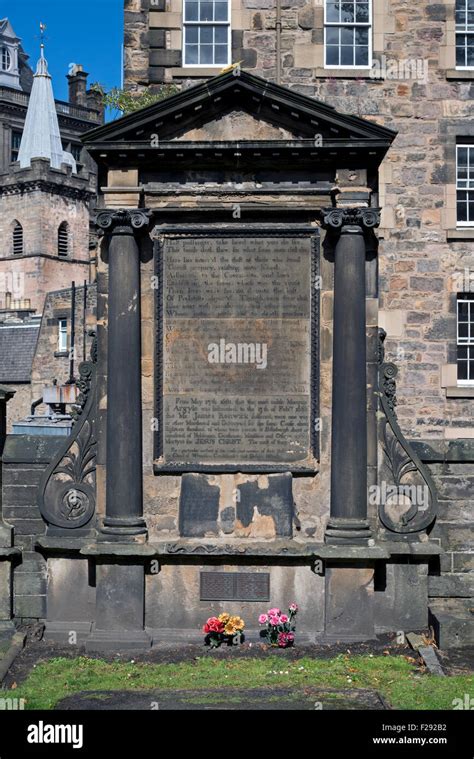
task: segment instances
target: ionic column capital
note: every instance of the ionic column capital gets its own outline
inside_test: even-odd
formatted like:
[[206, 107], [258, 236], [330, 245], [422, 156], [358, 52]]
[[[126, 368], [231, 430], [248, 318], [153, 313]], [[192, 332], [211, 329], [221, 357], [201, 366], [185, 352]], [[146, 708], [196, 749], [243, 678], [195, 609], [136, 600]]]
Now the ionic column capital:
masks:
[[334, 232], [340, 232], [345, 231], [355, 233], [362, 233], [368, 230], [374, 229], [380, 225], [381, 208], [334, 208], [322, 209], [320, 216], [321, 225], [323, 229]]
[[106, 234], [110, 235], [115, 234], [129, 234], [142, 233], [146, 232], [150, 225], [152, 211], [145, 209], [100, 209], [95, 212], [93, 219], [95, 225]]

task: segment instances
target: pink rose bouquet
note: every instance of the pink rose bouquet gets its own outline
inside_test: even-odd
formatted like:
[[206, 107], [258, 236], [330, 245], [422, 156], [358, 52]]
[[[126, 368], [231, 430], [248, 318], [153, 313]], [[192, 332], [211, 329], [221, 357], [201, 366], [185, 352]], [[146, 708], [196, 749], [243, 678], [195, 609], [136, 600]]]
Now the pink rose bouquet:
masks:
[[294, 619], [298, 611], [298, 607], [296, 603], [291, 603], [288, 609], [288, 615], [282, 613], [280, 609], [276, 608], [269, 609], [267, 613], [261, 613], [258, 619], [259, 623], [263, 628], [260, 634], [271, 645], [286, 648], [294, 645], [295, 636], [294, 632], [296, 628]]

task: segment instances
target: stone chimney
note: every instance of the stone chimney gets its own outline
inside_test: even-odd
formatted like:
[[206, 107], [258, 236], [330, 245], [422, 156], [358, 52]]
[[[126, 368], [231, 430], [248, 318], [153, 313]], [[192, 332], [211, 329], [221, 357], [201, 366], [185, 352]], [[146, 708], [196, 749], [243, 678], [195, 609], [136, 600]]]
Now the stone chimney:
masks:
[[69, 103], [86, 107], [88, 106], [86, 90], [87, 90], [87, 80], [88, 74], [83, 69], [82, 65], [74, 64], [71, 69], [71, 73], [67, 75], [69, 90]]

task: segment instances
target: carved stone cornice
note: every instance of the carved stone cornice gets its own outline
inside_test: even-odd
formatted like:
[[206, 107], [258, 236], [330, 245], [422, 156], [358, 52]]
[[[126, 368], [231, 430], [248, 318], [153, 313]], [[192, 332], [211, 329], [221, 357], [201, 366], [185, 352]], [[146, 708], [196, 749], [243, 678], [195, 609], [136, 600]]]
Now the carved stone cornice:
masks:
[[41, 192], [66, 197], [73, 200], [79, 200], [87, 203], [95, 193], [88, 187], [79, 188], [69, 186], [66, 184], [40, 179], [28, 181], [23, 181], [19, 179], [17, 182], [3, 185], [0, 189], [0, 195], [4, 196], [21, 195], [37, 192]]
[[152, 214], [151, 210], [141, 209], [104, 209], [96, 211], [93, 220], [96, 226], [106, 235], [117, 234], [128, 234], [137, 232], [142, 233], [146, 232], [149, 228]]
[[341, 231], [345, 227], [359, 227], [363, 231], [375, 229], [380, 223], [380, 208], [359, 208], [334, 208], [322, 209], [320, 219], [322, 228], [330, 231], [337, 232]]

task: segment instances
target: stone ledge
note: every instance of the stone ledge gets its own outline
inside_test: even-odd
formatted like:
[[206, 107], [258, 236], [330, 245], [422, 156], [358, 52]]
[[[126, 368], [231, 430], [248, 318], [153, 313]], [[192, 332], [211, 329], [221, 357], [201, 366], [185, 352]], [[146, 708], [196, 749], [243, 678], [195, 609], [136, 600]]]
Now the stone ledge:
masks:
[[474, 70], [450, 69], [446, 70], [446, 79], [451, 80], [474, 80]]
[[11, 434], [7, 436], [2, 459], [4, 464], [22, 463], [29, 464], [42, 463], [49, 464], [66, 440], [64, 436], [57, 435], [53, 436], [27, 435], [13, 435]]
[[0, 547], [0, 561], [5, 560], [11, 560], [16, 557], [21, 555], [22, 553], [21, 549], [14, 547]]
[[156, 551], [150, 544], [126, 543], [107, 543], [89, 543], [80, 549], [79, 553], [83, 556], [98, 557], [119, 557], [142, 558], [152, 558], [156, 556]]
[[451, 387], [445, 387], [446, 397], [451, 398], [474, 398], [474, 386], [455, 386]]
[[292, 540], [284, 541], [241, 543], [204, 543], [191, 540], [163, 541], [143, 544], [103, 543], [90, 543], [91, 539], [42, 537], [35, 542], [36, 547], [47, 553], [77, 553], [82, 556], [99, 557], [106, 556], [148, 558], [217, 558], [280, 559], [284, 558], [311, 562], [318, 559], [340, 561], [390, 560], [391, 556], [408, 555], [421, 557], [438, 555], [444, 552], [439, 545], [429, 542], [422, 543], [392, 542], [381, 542], [373, 546], [330, 545], [306, 543], [302, 544]]
[[387, 550], [390, 552], [390, 556], [408, 555], [422, 557], [426, 557], [440, 555], [444, 553], [444, 551], [438, 543], [428, 542], [420, 542], [388, 541], [383, 545], [387, 546]]
[[448, 229], [446, 232], [446, 237], [447, 241], [466, 240], [474, 240], [474, 227], [469, 228], [464, 228]]
[[471, 463], [474, 462], [474, 439], [460, 439], [452, 441], [439, 439], [430, 441], [418, 440], [410, 440], [409, 442], [421, 460], [425, 463], [437, 463], [456, 462], [460, 463], [467, 462]]
[[83, 547], [90, 543], [91, 537], [80, 537], [72, 538], [62, 537], [40, 536], [35, 542], [35, 548], [45, 553], [56, 553], [60, 554], [69, 553], [79, 553]]

